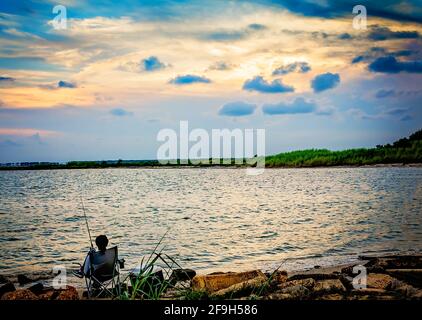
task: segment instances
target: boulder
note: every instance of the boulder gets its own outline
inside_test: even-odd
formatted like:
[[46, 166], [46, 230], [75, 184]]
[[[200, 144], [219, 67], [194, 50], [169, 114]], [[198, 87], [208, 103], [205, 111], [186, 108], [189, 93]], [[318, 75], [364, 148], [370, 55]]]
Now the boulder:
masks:
[[139, 279], [143, 281], [142, 285], [138, 287], [139, 292], [146, 288], [150, 289], [152, 287], [159, 287], [163, 284], [164, 280], [164, 275], [162, 270], [159, 270], [155, 272], [148, 275], [147, 278], [142, 278], [144, 276], [140, 276], [141, 278], [137, 279], [138, 276], [132, 272], [129, 276], [132, 282], [132, 283], [136, 283]]
[[396, 255], [398, 256], [390, 255], [392, 256], [376, 257], [360, 257], [361, 259], [368, 260], [368, 262], [365, 266], [369, 268], [397, 269], [422, 269], [422, 255]]
[[391, 256], [384, 259], [388, 269], [422, 269], [422, 257], [420, 254], [419, 256], [415, 255], [402, 255], [400, 256]]
[[394, 279], [391, 283], [390, 287], [389, 289], [394, 291], [400, 294], [405, 297], [411, 297], [417, 295], [419, 290], [418, 290], [412, 286], [406, 283], [396, 279]]
[[301, 285], [294, 285], [296, 286], [291, 286], [283, 289], [279, 292], [282, 294], [286, 294], [290, 296], [290, 299], [298, 300], [302, 300], [308, 298], [311, 294], [311, 290]]
[[38, 300], [38, 297], [28, 289], [18, 289], [18, 290], [6, 293], [1, 297], [1, 300]]
[[307, 279], [293, 280], [282, 283], [278, 285], [278, 289], [284, 289], [289, 287], [298, 286], [298, 285], [306, 287], [308, 289], [312, 290], [315, 284], [315, 280], [311, 278], [305, 278]]
[[190, 269], [174, 269], [169, 279], [169, 282], [174, 285], [175, 284], [178, 282], [183, 281], [189, 281], [193, 279], [196, 275], [196, 273], [194, 270]]
[[353, 267], [355, 266], [349, 266], [345, 267], [341, 269], [341, 273], [348, 276], [352, 276], [354, 275], [353, 272]]
[[79, 300], [79, 295], [76, 289], [77, 288], [75, 288], [71, 286], [67, 286], [66, 289], [60, 291], [59, 296], [58, 294], [57, 300]]
[[37, 295], [41, 294], [44, 288], [43, 284], [41, 283], [35, 283], [35, 284], [29, 287], [28, 290], [29, 290], [35, 294]]
[[206, 275], [196, 275], [192, 280], [192, 289], [196, 291], [205, 291], [211, 293], [227, 288], [235, 284], [243, 282], [259, 277], [267, 277], [259, 270], [255, 270], [253, 271], [241, 272], [237, 273], [233, 272], [221, 273], [217, 273]]
[[346, 289], [342, 283], [339, 279], [330, 279], [326, 280], [322, 280], [316, 281], [316, 282], [313, 288], [313, 292], [317, 294], [327, 294], [338, 293], [342, 293], [346, 292]]
[[258, 296], [262, 294], [263, 289], [268, 279], [265, 275], [259, 275], [252, 279], [242, 282], [234, 284], [227, 288], [219, 290], [213, 293], [210, 297], [222, 299], [223, 298], [227, 298], [231, 299], [241, 297], [248, 296], [252, 294], [258, 295]]
[[370, 294], [368, 295], [351, 295], [347, 297], [347, 300], [389, 300], [397, 300], [397, 297], [393, 295], [376, 295]]
[[393, 276], [398, 279], [406, 282], [407, 283], [419, 288], [422, 288], [422, 269], [387, 269], [386, 271], [389, 275]]
[[270, 274], [271, 280], [271, 284], [276, 285], [284, 283], [287, 281], [288, 277], [287, 271], [275, 271], [274, 273]]
[[317, 298], [317, 300], [321, 300], [336, 301], [343, 300], [345, 299], [343, 295], [336, 293], [334, 294], [330, 294], [324, 295], [320, 297]]
[[338, 274], [328, 273], [314, 273], [316, 274], [308, 273], [310, 274], [305, 273], [303, 274], [297, 274], [289, 277], [288, 280], [299, 280], [309, 278], [311, 278], [315, 280], [321, 280], [338, 279], [339, 277], [339, 275]]
[[9, 281], [1, 284], [0, 285], [0, 297], [1, 297], [5, 294], [9, 292], [15, 291], [16, 289], [13, 283]]
[[386, 274], [383, 274], [371, 273], [367, 275], [367, 287], [369, 288], [382, 289], [386, 290], [390, 288], [392, 281], [396, 280], [390, 276]]
[[38, 299], [41, 300], [54, 300], [59, 296], [60, 292], [60, 291], [52, 289], [48, 289], [50, 290], [45, 290], [40, 294], [38, 295]]
[[23, 286], [24, 285], [28, 284], [35, 281], [36, 280], [31, 279], [27, 276], [22, 274], [19, 274], [17, 277], [17, 278], [19, 285]]
[[295, 299], [289, 294], [286, 294], [277, 292], [271, 294], [264, 298], [267, 300], [291, 300]]
[[364, 288], [362, 289], [355, 289], [351, 291], [351, 294], [354, 295], [372, 295], [374, 296], [385, 295], [389, 292], [388, 291], [384, 289], [368, 288]]
[[5, 277], [2, 275], [0, 275], [0, 284], [3, 284], [9, 282], [9, 280]]

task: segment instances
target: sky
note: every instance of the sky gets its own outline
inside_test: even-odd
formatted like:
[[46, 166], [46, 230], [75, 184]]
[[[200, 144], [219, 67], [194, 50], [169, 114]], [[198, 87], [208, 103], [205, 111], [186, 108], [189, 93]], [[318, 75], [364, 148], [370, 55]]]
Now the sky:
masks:
[[[130, 159], [155, 159], [160, 143], [156, 138], [159, 131], [166, 128], [178, 129], [180, 121], [188, 120], [190, 129], [266, 129], [266, 154], [312, 148], [325, 148], [336, 150], [386, 144], [422, 128], [422, 0], [384, 1], [318, 0], [245, 0], [241, 1], [205, 0], [86, 1], [78, 0], [47, 1], [35, 0], [1, 0], [0, 5], [0, 162]], [[366, 28], [354, 28], [353, 6], [364, 5], [367, 12]], [[53, 7], [63, 4], [67, 13], [66, 28], [57, 28]]]

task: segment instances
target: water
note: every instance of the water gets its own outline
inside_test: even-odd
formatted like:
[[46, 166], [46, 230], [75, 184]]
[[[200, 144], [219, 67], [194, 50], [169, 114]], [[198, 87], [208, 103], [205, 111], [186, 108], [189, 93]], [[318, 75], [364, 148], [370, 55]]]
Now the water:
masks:
[[421, 251], [422, 243], [421, 213], [422, 203], [422, 168], [321, 168], [317, 169], [267, 169], [263, 175], [249, 177], [241, 169], [109, 169], [0, 172], [0, 274], [12, 274], [50, 270], [59, 263], [74, 269], [72, 263], [82, 261], [89, 244], [79, 196], [83, 197], [92, 235], [107, 234], [111, 241], [110, 245], [119, 245], [120, 256], [125, 258], [127, 268], [136, 266], [142, 256], [149, 253], [163, 234], [169, 230], [164, 241], [165, 251], [183, 266], [206, 272], [221, 270], [272, 269], [284, 261], [286, 269], [304, 268], [356, 259], [357, 254], [371, 254]]

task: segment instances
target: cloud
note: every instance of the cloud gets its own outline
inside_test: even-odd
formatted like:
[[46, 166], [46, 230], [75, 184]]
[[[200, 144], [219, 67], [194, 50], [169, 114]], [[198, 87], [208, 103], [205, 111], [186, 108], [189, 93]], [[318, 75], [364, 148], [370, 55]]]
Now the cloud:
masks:
[[149, 72], [155, 71], [158, 70], [163, 69], [167, 66], [165, 64], [161, 62], [158, 58], [154, 56], [149, 56], [151, 57], [142, 60], [141, 62], [141, 66], [142, 70]]
[[234, 65], [223, 61], [220, 61], [216, 62], [209, 67], [209, 70], [214, 70], [223, 71], [232, 69], [234, 66]]
[[372, 72], [387, 73], [398, 73], [402, 72], [413, 73], [422, 73], [422, 61], [398, 61], [395, 57], [391, 56], [386, 56], [378, 58], [368, 65], [368, 70]]
[[31, 142], [41, 145], [42, 145], [46, 144], [43, 139], [42, 139], [40, 134], [38, 132], [28, 138]]
[[410, 115], [406, 115], [404, 116], [399, 120], [402, 121], [409, 121], [413, 120], [413, 117]]
[[357, 56], [352, 59], [352, 64], [355, 64], [361, 62], [365, 60], [365, 57], [361, 55]]
[[211, 83], [211, 80], [205, 77], [201, 76], [193, 75], [189, 74], [187, 75], [180, 75], [169, 81], [169, 83], [171, 83], [177, 85], [187, 85], [197, 83]]
[[256, 108], [256, 104], [251, 104], [244, 102], [239, 101], [237, 102], [228, 103], [222, 106], [219, 111], [219, 115], [226, 116], [231, 116], [235, 117], [240, 116], [245, 116], [253, 114]]
[[371, 47], [362, 54], [357, 56], [353, 58], [352, 63], [353, 64], [365, 61], [369, 61], [382, 57], [387, 56], [402, 57], [406, 57], [411, 56], [419, 52], [417, 51], [419, 50], [410, 50], [406, 49], [402, 50], [394, 51], [389, 52], [388, 50], [382, 47]]
[[0, 141], [0, 147], [18, 147], [22, 146], [22, 144], [12, 140], [8, 139]]
[[249, 30], [222, 30], [220, 31], [212, 32], [204, 36], [206, 40], [219, 41], [223, 42], [226, 41], [234, 41], [243, 39], [247, 36], [249, 35]]
[[328, 73], [330, 72], [318, 75], [312, 80], [311, 85], [311, 86], [314, 90], [314, 92], [320, 92], [336, 87], [340, 82], [340, 78], [339, 74], [335, 73], [336, 74], [330, 73]]
[[393, 52], [392, 55], [396, 56], [397, 57], [406, 56], [410, 56], [415, 53], [411, 50], [398, 50], [400, 51]]
[[294, 88], [293, 87], [288, 85], [284, 85], [281, 80], [275, 80], [271, 82], [272, 83], [266, 81], [262, 76], [257, 76], [252, 79], [245, 82], [243, 86], [243, 89], [249, 91], [256, 91], [264, 93], [279, 93], [294, 92]]
[[408, 109], [400, 108], [395, 108], [397, 109], [393, 109], [386, 111], [386, 114], [395, 116], [400, 115], [402, 115], [406, 113], [407, 111], [408, 113]]
[[372, 26], [371, 29], [370, 33], [368, 35], [368, 39], [374, 41], [382, 41], [394, 39], [415, 39], [420, 37], [419, 33], [416, 31], [392, 31], [387, 27], [376, 26]]
[[[0, 69], [28, 70], [51, 71], [61, 71], [64, 67], [47, 62], [45, 58], [37, 57], [0, 57]], [[23, 42], [24, 45], [28, 43]], [[25, 49], [31, 49], [26, 47], [25, 47]], [[0, 30], [1, 32], [1, 27]]]
[[377, 99], [389, 97], [391, 96], [394, 96], [395, 92], [394, 90], [382, 90], [384, 89], [377, 91], [376, 95], [375, 95]]
[[126, 109], [119, 108], [115, 108], [110, 111], [110, 115], [111, 114], [114, 116], [122, 117], [125, 116], [132, 116], [133, 114], [134, 113], [124, 110]]
[[11, 82], [15, 81], [15, 79], [11, 77], [5, 76], [0, 76], [0, 82]]
[[257, 31], [262, 30], [264, 30], [268, 28], [264, 25], [256, 23], [251, 23], [253, 24], [249, 24], [248, 27], [249, 28]]
[[75, 88], [77, 87], [76, 84], [69, 82], [61, 80], [61, 81], [58, 82], [57, 87], [60, 88]]
[[55, 131], [45, 130], [36, 129], [30, 128], [0, 128], [0, 136], [11, 136], [30, 137], [35, 135], [50, 136], [57, 136], [59, 133]]
[[339, 35], [338, 38], [339, 39], [343, 40], [347, 40], [352, 39], [352, 36], [348, 33], [343, 33]]
[[307, 102], [304, 98], [300, 97], [294, 100], [291, 104], [282, 103], [274, 104], [264, 104], [262, 108], [263, 113], [269, 115], [275, 115], [296, 114], [303, 114], [315, 112], [317, 108], [316, 104], [312, 102]]
[[202, 36], [207, 40], [218, 41], [224, 42], [229, 41], [234, 41], [241, 40], [248, 37], [254, 33], [267, 29], [268, 28], [264, 25], [256, 23], [252, 23], [245, 28], [239, 30], [223, 29], [218, 30], [213, 32], [210, 32]]
[[310, 65], [306, 62], [296, 62], [281, 66], [273, 71], [272, 75], [284, 75], [296, 71], [300, 73], [305, 73], [311, 70], [311, 69]]
[[418, 95], [418, 94], [422, 93], [422, 90], [406, 90], [408, 91], [403, 90], [397, 91], [393, 89], [385, 90], [386, 89], [382, 89], [376, 92], [375, 97], [379, 99], [393, 97], [412, 96]]
[[[313, 0], [304, 1], [290, 0], [259, 0], [271, 6], [277, 5], [294, 13], [309, 17], [333, 18], [344, 17], [350, 17], [352, 9], [356, 4], [356, 1], [352, 0], [345, 0], [341, 1], [335, 0], [327, 0], [323, 1]], [[407, 0], [403, 6], [398, 4], [396, 0], [363, 0], [359, 3], [366, 6], [367, 11], [371, 16], [399, 21], [408, 21], [422, 23], [422, 14], [419, 9], [420, 5], [420, 0]], [[255, 2], [257, 0], [248, 0], [251, 2]]]

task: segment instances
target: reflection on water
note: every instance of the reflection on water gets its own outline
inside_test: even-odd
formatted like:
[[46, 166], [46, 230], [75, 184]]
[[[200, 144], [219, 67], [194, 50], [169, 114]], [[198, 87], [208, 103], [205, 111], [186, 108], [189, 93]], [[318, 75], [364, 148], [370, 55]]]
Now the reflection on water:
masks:
[[110, 169], [0, 172], [0, 273], [13, 273], [51, 269], [56, 264], [70, 265], [82, 259], [89, 246], [80, 198], [83, 197], [93, 236], [102, 233], [108, 234], [112, 245], [118, 244], [121, 256], [125, 258], [129, 267], [133, 266], [152, 249], [162, 235], [169, 229], [165, 242], [165, 252], [174, 257], [183, 266], [205, 271], [250, 269], [255, 267], [270, 268], [287, 259], [286, 267], [301, 267], [316, 263], [321, 264], [349, 259], [359, 253], [420, 251], [422, 246], [421, 210], [422, 206], [422, 192], [418, 192], [422, 181], [422, 168], [328, 168], [324, 169], [267, 169], [263, 175], [247, 176], [243, 170], [231, 169]]

